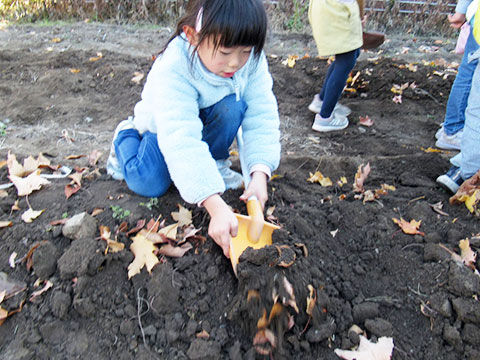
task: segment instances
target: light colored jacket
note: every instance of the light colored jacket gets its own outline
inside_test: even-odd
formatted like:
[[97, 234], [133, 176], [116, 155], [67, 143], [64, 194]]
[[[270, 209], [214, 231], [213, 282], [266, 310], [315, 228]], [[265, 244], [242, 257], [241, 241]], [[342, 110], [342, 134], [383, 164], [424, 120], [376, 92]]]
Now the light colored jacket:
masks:
[[224, 182], [210, 153], [207, 143], [201, 140], [203, 125], [199, 115], [199, 110], [214, 105], [228, 95], [236, 94], [237, 100], [243, 99], [248, 106], [242, 125], [244, 144], [244, 158], [249, 170], [256, 164], [266, 165], [272, 172], [277, 168], [280, 160], [279, 121], [277, 102], [272, 90], [273, 83], [264, 52], [257, 60], [252, 53], [247, 63], [230, 78], [223, 78], [212, 73], [205, 68], [196, 53], [192, 57], [193, 49], [183, 34], [172, 40], [163, 54], [154, 63], [148, 75], [141, 97], [141, 101], [136, 104], [134, 114], [134, 126], [141, 134], [147, 131], [157, 134], [158, 144], [166, 162], [170, 175], [182, 198], [189, 203], [199, 203], [211, 195], [225, 192]]
[[344, 53], [360, 48], [363, 44], [362, 29], [359, 5], [356, 0], [310, 0], [309, 6], [308, 17], [312, 28], [313, 36], [317, 46], [319, 56], [326, 56]]

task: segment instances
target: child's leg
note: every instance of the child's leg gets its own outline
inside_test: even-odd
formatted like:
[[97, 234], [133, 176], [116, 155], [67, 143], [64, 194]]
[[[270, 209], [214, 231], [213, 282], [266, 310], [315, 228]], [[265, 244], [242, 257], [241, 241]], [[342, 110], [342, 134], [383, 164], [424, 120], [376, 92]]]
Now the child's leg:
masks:
[[136, 129], [129, 129], [120, 131], [114, 143], [117, 157], [124, 174], [126, 183], [131, 190], [140, 195], [148, 197], [157, 197], [163, 195], [167, 190], [172, 182], [164, 159], [159, 148], [156, 134], [145, 132], [142, 137]]
[[476, 62], [468, 63], [468, 54], [479, 48], [471, 32], [466, 42], [464, 55], [456, 77], [452, 86], [447, 104], [444, 125], [444, 130], [447, 135], [452, 135], [456, 133], [464, 127], [465, 119], [465, 112], [472, 83], [472, 79], [476, 66]]
[[322, 118], [328, 118], [332, 114], [333, 110], [341, 95], [347, 79], [350, 72], [353, 68], [355, 66], [356, 60], [361, 50], [357, 49], [355, 50], [341, 54], [337, 54], [334, 63], [332, 63], [327, 73], [327, 77], [324, 83], [322, 90], [319, 97], [324, 100], [320, 114]]
[[217, 103], [207, 108], [200, 110], [200, 117], [204, 125], [202, 136], [204, 141], [208, 144], [213, 158], [216, 160], [223, 160], [229, 158], [229, 148], [233, 141], [243, 120], [247, 107], [246, 103], [242, 100], [236, 101], [236, 96], [233, 94], [224, 98]]

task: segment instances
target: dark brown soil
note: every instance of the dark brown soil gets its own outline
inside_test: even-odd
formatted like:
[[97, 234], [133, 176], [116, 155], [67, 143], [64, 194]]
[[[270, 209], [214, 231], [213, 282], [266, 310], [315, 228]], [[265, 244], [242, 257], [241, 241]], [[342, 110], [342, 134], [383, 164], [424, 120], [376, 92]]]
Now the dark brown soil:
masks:
[[[53, 163], [73, 167], [89, 166], [87, 159], [65, 160], [68, 155], [103, 151], [98, 174], [83, 180], [82, 189], [67, 200], [63, 189], [70, 179], [53, 180], [49, 186], [19, 201], [20, 212], [10, 210], [18, 198], [14, 188], [8, 189], [8, 196], [0, 199], [0, 220], [12, 220], [13, 226], [0, 230], [0, 270], [12, 281], [24, 282], [26, 289], [0, 304], [9, 311], [24, 306], [0, 325], [0, 359], [337, 359], [334, 348], [351, 349], [359, 340], [348, 331], [353, 324], [360, 326], [369, 338], [392, 336], [395, 346], [392, 359], [480, 359], [480, 280], [468, 267], [454, 263], [438, 243], [458, 252], [459, 239], [469, 238], [474, 251], [480, 246], [479, 221], [464, 206], [448, 204], [449, 195], [437, 186], [434, 179], [448, 169], [449, 154], [423, 151], [434, 144], [434, 134], [442, 120], [453, 76], [444, 76], [446, 63], [461, 60], [450, 52], [455, 46], [448, 40], [394, 36], [376, 52], [363, 53], [353, 73], [361, 71], [353, 87], [357, 92], [346, 92], [341, 102], [351, 107], [350, 126], [342, 132], [321, 134], [311, 131], [313, 117], [306, 107], [320, 88], [328, 62], [310, 56], [290, 68], [282, 64], [288, 54], [315, 54], [309, 35], [272, 34], [267, 49], [272, 73], [281, 116], [283, 155], [281, 165], [269, 187], [270, 197], [267, 206], [276, 206], [273, 214], [283, 229], [274, 232], [272, 247], [243, 253], [236, 278], [229, 262], [212, 240], [191, 242], [194, 248], [178, 259], [163, 258], [149, 275], [145, 269], [128, 281], [127, 267], [134, 257], [128, 248], [132, 240], [120, 231], [117, 239], [127, 246], [122, 252], [104, 255], [105, 243], [99, 239], [98, 225], [106, 225], [115, 233], [123, 220], [132, 229], [140, 219], [155, 219], [161, 214], [168, 224], [174, 222], [170, 214], [181, 204], [193, 211], [193, 223], [205, 237], [209, 219], [204, 209], [185, 204], [174, 187], [149, 208], [146, 199], [131, 193], [123, 182], [116, 182], [106, 175], [104, 165], [115, 124], [130, 115], [143, 87], [131, 81], [135, 71], [147, 73], [168, 32], [164, 29], [139, 29], [90, 24], [0, 28], [0, 119], [6, 126], [7, 135], [1, 138], [0, 158], [5, 159], [9, 150], [21, 158], [43, 152]], [[256, 349], [253, 344], [259, 318], [274, 307], [273, 292], [286, 299], [284, 277], [293, 285], [298, 312], [291, 306], [278, 306], [268, 326], [276, 337], [276, 346], [268, 357], [258, 354], [259, 350], [271, 351], [271, 346]], [[84, 212], [91, 213], [96, 207], [106, 210], [95, 217], [96, 232], [72, 241], [62, 234], [62, 225], [51, 226], [49, 222]], [[366, 204], [355, 198], [352, 185], [358, 166], [370, 163], [372, 170], [364, 186], [370, 191], [389, 183], [397, 189]], [[418, 219], [425, 235], [405, 235], [391, 218]], [[23, 261], [10, 268], [8, 260], [14, 251], [21, 260], [38, 241], [41, 245], [33, 251], [31, 271]], [[393, 102], [392, 86], [414, 82], [418, 87], [404, 90], [401, 105]], [[32, 302], [36, 279], [50, 280], [54, 286]], [[306, 180], [317, 170], [332, 179], [334, 186], [324, 187]], [[228, 191], [224, 197], [241, 214], [246, 212], [238, 191]], [[310, 284], [316, 290], [317, 300], [312, 319], [305, 313]], [[47, 210], [29, 225], [19, 217], [30, 205], [34, 210]], [[117, 219], [112, 205], [131, 212], [125, 219]], [[358, 117], [367, 115], [375, 122], [372, 127], [360, 126]], [[434, 211], [431, 205], [441, 201], [446, 216]], [[9, 182], [5, 166], [0, 169], [1, 183]], [[439, 46], [438, 52], [420, 52], [427, 47]], [[345, 176], [348, 182], [341, 187], [335, 182]], [[415, 62], [416, 72], [404, 66]], [[408, 53], [400, 54], [403, 46], [411, 47]], [[100, 61], [88, 60], [102, 52]], [[294, 259], [293, 266], [280, 266]]]

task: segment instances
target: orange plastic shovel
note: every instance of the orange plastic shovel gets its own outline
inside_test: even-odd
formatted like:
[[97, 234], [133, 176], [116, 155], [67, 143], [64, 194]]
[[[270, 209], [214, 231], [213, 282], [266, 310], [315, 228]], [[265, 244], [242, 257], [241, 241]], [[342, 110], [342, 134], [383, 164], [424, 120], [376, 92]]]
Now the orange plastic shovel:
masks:
[[[236, 214], [239, 223], [237, 236], [231, 238], [230, 249], [230, 257], [235, 276], [237, 273], [237, 266], [239, 257], [247, 247], [251, 247], [255, 249], [259, 249], [267, 245], [272, 245], [272, 232], [280, 227], [265, 221], [262, 208], [258, 199], [254, 195], [247, 200], [247, 210], [248, 216]], [[247, 188], [250, 181], [250, 176], [243, 157], [243, 138], [242, 129], [240, 128], [237, 135], [237, 142], [242, 172], [244, 179], [245, 188]]]

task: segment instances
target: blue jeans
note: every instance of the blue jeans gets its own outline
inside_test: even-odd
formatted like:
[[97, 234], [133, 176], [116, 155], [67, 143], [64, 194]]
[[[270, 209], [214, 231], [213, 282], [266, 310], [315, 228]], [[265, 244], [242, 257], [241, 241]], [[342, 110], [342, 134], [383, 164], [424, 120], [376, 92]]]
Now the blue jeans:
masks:
[[461, 145], [461, 152], [450, 160], [453, 165], [460, 167], [461, 171], [461, 175], [463, 179], [468, 179], [480, 170], [480, 60], [480, 50], [477, 43], [477, 51], [468, 53], [468, 58], [470, 62], [475, 62], [476, 64], [472, 80], [472, 84], [467, 107], [465, 113], [465, 125]]
[[444, 130], [447, 135], [452, 135], [464, 128], [465, 118], [465, 113], [472, 83], [472, 77], [476, 67], [478, 60], [470, 62], [468, 60], [468, 54], [476, 51], [479, 47], [473, 36], [473, 31], [471, 31], [466, 43], [464, 55], [460, 64], [457, 75], [452, 86], [447, 104], [444, 122]]
[[320, 94], [320, 98], [323, 102], [320, 114], [321, 117], [328, 118], [332, 114], [333, 110], [339, 99], [346, 84], [349, 74], [353, 68], [360, 53], [360, 48], [349, 52], [335, 55], [335, 61], [330, 66], [327, 72], [325, 80]]
[[[148, 197], [157, 197], [163, 195], [168, 189], [172, 182], [165, 160], [158, 145], [157, 135], [148, 131], [141, 135], [133, 128], [120, 131], [114, 143], [115, 151], [121, 167], [128, 187], [137, 194]], [[209, 145], [210, 153], [215, 160], [227, 159], [229, 155], [229, 148], [233, 141], [243, 120], [247, 107], [246, 103], [242, 100], [236, 101], [235, 93], [226, 97], [219, 102], [207, 108], [200, 110], [199, 116], [203, 124], [202, 139]]]

